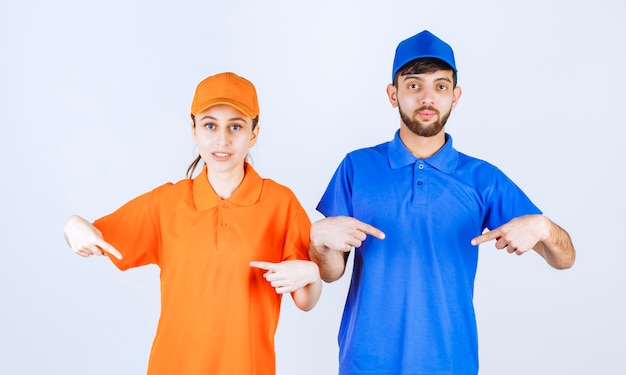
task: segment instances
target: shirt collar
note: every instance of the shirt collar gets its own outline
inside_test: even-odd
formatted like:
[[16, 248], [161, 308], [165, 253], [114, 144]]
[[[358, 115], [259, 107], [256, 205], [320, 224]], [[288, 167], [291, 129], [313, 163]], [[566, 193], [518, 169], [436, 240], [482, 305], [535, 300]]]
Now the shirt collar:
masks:
[[[422, 160], [422, 161], [435, 168], [447, 174], [452, 174], [457, 166], [458, 160], [458, 151], [453, 148], [452, 143], [452, 137], [446, 133], [445, 136], [445, 143], [441, 149], [436, 152], [433, 156]], [[414, 156], [406, 147], [400, 138], [398, 129], [395, 134], [394, 139], [389, 143], [388, 154], [389, 161], [391, 168], [396, 169], [401, 168], [416, 163], [419, 159]]]
[[240, 185], [230, 197], [226, 199], [222, 199], [217, 195], [208, 181], [207, 167], [206, 164], [200, 174], [193, 179], [193, 199], [196, 206], [199, 211], [207, 210], [216, 206], [223, 201], [227, 201], [237, 205], [244, 206], [251, 205], [259, 200], [261, 193], [263, 180], [254, 169], [247, 161], [244, 165], [245, 171], [244, 177]]

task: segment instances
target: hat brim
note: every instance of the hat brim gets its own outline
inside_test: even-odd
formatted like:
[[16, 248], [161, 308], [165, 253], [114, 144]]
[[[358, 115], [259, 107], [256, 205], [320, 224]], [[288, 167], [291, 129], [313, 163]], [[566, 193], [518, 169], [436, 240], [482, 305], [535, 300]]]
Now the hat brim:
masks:
[[227, 98], [215, 98], [202, 104], [197, 107], [192, 115], [195, 116], [202, 112], [203, 112], [214, 106], [219, 105], [227, 105], [232, 107], [236, 109], [247, 117], [254, 119], [259, 115], [258, 110], [253, 109], [248, 107], [237, 101]]

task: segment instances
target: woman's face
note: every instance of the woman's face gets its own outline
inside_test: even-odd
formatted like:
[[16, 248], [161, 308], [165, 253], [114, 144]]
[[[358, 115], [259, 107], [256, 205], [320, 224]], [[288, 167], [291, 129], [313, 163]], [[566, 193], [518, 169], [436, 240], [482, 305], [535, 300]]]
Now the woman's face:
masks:
[[192, 129], [192, 136], [202, 158], [206, 164], [210, 173], [224, 173], [241, 172], [249, 149], [253, 147], [257, 140], [259, 130], [258, 126], [253, 129], [251, 119], [233, 107], [226, 105], [216, 105], [200, 113], [195, 116], [195, 125]]

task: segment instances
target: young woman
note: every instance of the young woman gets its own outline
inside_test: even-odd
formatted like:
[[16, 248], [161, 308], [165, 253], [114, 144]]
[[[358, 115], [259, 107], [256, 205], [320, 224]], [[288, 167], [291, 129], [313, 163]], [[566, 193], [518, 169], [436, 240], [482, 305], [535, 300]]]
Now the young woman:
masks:
[[[187, 170], [188, 178], [175, 184], [167, 183], [130, 201], [111, 214], [92, 223], [76, 215], [69, 217], [64, 228], [66, 242], [80, 256], [107, 255], [120, 270], [151, 264], [159, 265], [161, 272], [161, 313], [148, 365], [148, 374], [250, 374], [275, 375], [274, 337], [277, 326], [282, 293], [290, 293], [296, 305], [305, 312], [312, 309], [320, 298], [321, 287], [318, 266], [307, 258], [311, 221], [291, 190], [269, 179], [262, 179], [246, 160], [248, 151], [257, 143], [259, 111], [256, 90], [251, 82], [233, 73], [227, 72], [208, 77], [197, 86], [191, 108], [191, 133], [200, 154]], [[200, 173], [192, 178], [195, 169], [202, 160], [204, 165]]]

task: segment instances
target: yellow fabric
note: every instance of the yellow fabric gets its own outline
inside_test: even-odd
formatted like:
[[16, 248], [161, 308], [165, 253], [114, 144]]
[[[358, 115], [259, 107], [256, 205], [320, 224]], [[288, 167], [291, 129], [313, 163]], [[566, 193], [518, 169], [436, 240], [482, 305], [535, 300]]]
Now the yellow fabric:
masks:
[[175, 184], [168, 183], [132, 200], [113, 213], [96, 221], [95, 226], [102, 231], [104, 238], [122, 253], [123, 259], [110, 258], [121, 270], [153, 263], [161, 268], [161, 314], [151, 353], [148, 375], [221, 374], [225, 375], [242, 374], [274, 375], [275, 371], [274, 337], [278, 321], [281, 298], [262, 276], [265, 271], [249, 267], [249, 262], [255, 260], [275, 262], [293, 259], [308, 259], [310, 220], [291, 190], [268, 179], [263, 179], [247, 163], [244, 181], [229, 199], [220, 199], [208, 183], [206, 166], [194, 180], [183, 180]]

